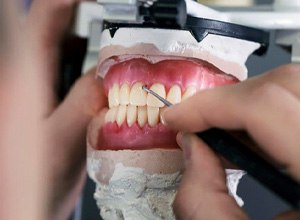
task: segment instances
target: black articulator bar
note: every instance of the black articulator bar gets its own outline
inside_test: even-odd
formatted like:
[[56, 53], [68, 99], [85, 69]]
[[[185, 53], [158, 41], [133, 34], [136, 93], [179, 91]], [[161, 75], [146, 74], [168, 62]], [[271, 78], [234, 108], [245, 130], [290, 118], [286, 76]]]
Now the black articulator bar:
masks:
[[115, 34], [120, 28], [158, 28], [162, 29], [183, 30], [189, 31], [195, 39], [200, 43], [206, 36], [210, 34], [229, 37], [258, 43], [261, 45], [259, 49], [255, 51], [255, 55], [261, 55], [265, 54], [269, 45], [270, 33], [263, 30], [258, 29], [235, 24], [231, 23], [214, 20], [202, 18], [187, 16], [186, 24], [182, 28], [177, 26], [177, 28], [166, 23], [154, 23], [150, 21], [146, 21], [142, 24], [134, 23], [111, 23], [107, 21], [104, 22], [103, 28], [109, 30], [112, 38]]
[[208, 19], [203, 18], [199, 18], [188, 16], [186, 25], [185, 29], [190, 31], [199, 43], [201, 41], [209, 34], [212, 34], [240, 39], [258, 43], [262, 45], [256, 52], [257, 55], [261, 55], [265, 53], [268, 47], [269, 43], [270, 35], [268, 32], [258, 29], [240, 25], [226, 22]]

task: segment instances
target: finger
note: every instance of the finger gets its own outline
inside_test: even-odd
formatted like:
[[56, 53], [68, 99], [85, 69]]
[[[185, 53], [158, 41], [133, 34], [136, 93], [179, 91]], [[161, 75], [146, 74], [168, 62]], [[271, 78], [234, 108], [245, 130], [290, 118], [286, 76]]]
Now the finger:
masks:
[[86, 129], [88, 124], [95, 115], [103, 108], [107, 105], [102, 83], [102, 79], [95, 79], [95, 69], [92, 69], [88, 74], [80, 79], [75, 85], [66, 99], [50, 116], [47, 121], [52, 127], [50, 130], [58, 143], [63, 143], [64, 148], [70, 148], [70, 152], [71, 151], [81, 145], [85, 145]]
[[[84, 168], [85, 164], [84, 162], [87, 156], [86, 153], [89, 149], [89, 143], [87, 139], [86, 146], [80, 146], [78, 145], [76, 149], [72, 151], [68, 149], [64, 152], [56, 152], [54, 162], [60, 167], [54, 167], [55, 172], [52, 178], [53, 178], [52, 183], [55, 183], [51, 189], [50, 197], [47, 200], [52, 202], [48, 204], [48, 216], [52, 216], [51, 220], [52, 219], [66, 219], [71, 213], [74, 208], [76, 203], [84, 185], [86, 178], [86, 169]], [[99, 118], [102, 124], [104, 122], [104, 117], [106, 113], [107, 109], [103, 109], [96, 117], [99, 122]], [[63, 148], [67, 146], [61, 146]], [[87, 145], [87, 151], [85, 150]]]
[[[39, 113], [39, 106], [30, 92], [30, 84], [23, 80], [15, 77], [15, 73], [19, 71], [25, 71], [21, 66], [20, 58], [15, 55], [20, 54], [19, 47], [20, 40], [17, 36], [21, 35], [18, 26], [18, 22], [20, 17], [17, 2], [22, 3], [19, 1], [5, 0], [0, 2], [0, 36], [0, 88], [1, 92], [0, 99], [0, 163], [0, 196], [1, 200], [0, 211], [0, 219], [20, 219], [24, 218], [33, 219], [44, 219], [46, 201], [45, 194], [45, 189], [48, 183], [44, 181], [45, 177], [43, 154], [40, 143], [41, 133], [35, 115]], [[22, 75], [27, 75], [26, 70]]]
[[250, 148], [251, 148], [252, 151], [264, 158], [268, 161], [274, 166], [276, 167], [280, 167], [280, 164], [278, 164], [278, 161], [275, 161], [274, 158], [270, 157], [271, 156], [265, 153], [257, 143], [249, 135], [246, 131], [242, 130], [234, 130], [232, 131], [227, 131], [230, 135], [242, 143], [246, 146]]
[[[53, 183], [57, 183], [53, 187], [50, 201], [54, 201], [49, 207], [49, 214], [53, 213], [64, 216], [58, 219], [65, 219], [71, 211], [82, 188], [85, 179], [84, 170], [86, 155], [86, 142], [85, 144], [87, 126], [90, 121], [106, 104], [101, 80], [95, 80], [95, 69], [92, 69], [87, 75], [83, 77], [75, 84], [70, 93], [65, 100], [49, 117], [45, 122], [46, 128], [47, 143], [51, 143], [53, 145], [48, 147], [47, 155], [55, 155], [55, 157], [49, 157], [49, 164], [53, 164], [57, 167], [51, 167], [55, 172], [52, 177], [53, 179]], [[66, 179], [65, 180], [63, 187], [58, 180], [62, 178]]]
[[272, 70], [267, 74], [265, 74], [260, 80], [262, 84], [266, 81], [273, 82], [279, 85], [288, 90], [293, 94], [299, 99], [300, 99], [300, 88], [298, 83], [300, 80], [300, 65], [298, 64], [287, 64], [289, 65], [284, 65]]
[[50, 1], [44, 0], [34, 0], [28, 16], [27, 23], [29, 27], [31, 32], [33, 32], [40, 46], [48, 48], [56, 47], [60, 41], [62, 37], [70, 27], [75, 6], [81, 0], [54, 0]]
[[300, 212], [298, 211], [290, 211], [283, 213], [279, 215], [272, 219], [275, 220], [299, 220], [300, 218]]
[[226, 129], [244, 129], [248, 131], [252, 138], [256, 140], [266, 154], [270, 155], [275, 160], [284, 167], [292, 174], [300, 178], [299, 168], [300, 164], [298, 157], [300, 153], [300, 148], [298, 147], [300, 126], [300, 103], [298, 98], [292, 93], [285, 88], [271, 82], [261, 83], [259, 82], [255, 88], [256, 81], [250, 81], [231, 86], [227, 86], [201, 92], [189, 99], [164, 111], [164, 120], [167, 125], [178, 130], [189, 131], [201, 131], [213, 127], [218, 127]]
[[[241, 220], [244, 219], [248, 219], [244, 212], [240, 209], [233, 198], [228, 195], [228, 191], [226, 185], [226, 177], [220, 161], [212, 151], [199, 139], [196, 136], [187, 134], [181, 135], [177, 137], [179, 145], [183, 148], [186, 165], [186, 170], [173, 205], [174, 211], [178, 219], [228, 219], [232, 220], [237, 219]], [[210, 207], [214, 207], [213, 211]]]
[[[14, 50], [16, 45], [15, 39], [16, 41], [15, 37], [18, 32], [18, 20], [20, 19], [20, 15], [17, 8], [16, 2], [12, 1], [5, 0], [0, 2], [0, 40], [1, 38], [0, 45], [0, 55], [2, 55], [1, 59], [8, 58], [12, 51], [13, 48]], [[3, 75], [3, 73], [0, 74]]]
[[97, 149], [98, 146], [102, 146], [103, 142], [103, 134], [101, 131], [105, 123], [105, 116], [108, 110], [107, 108], [106, 108], [102, 110], [101, 113], [94, 117], [88, 126], [88, 130], [87, 135], [88, 133], [87, 140], [87, 146], [92, 148]]
[[50, 1], [44, 0], [35, 0], [33, 3], [24, 25], [25, 40], [27, 58], [31, 68], [30, 72], [35, 76], [37, 93], [39, 93], [45, 104], [45, 114], [49, 113], [47, 110], [52, 108], [56, 105], [55, 100], [56, 95], [54, 88], [58, 70], [59, 55], [60, 45], [63, 37], [69, 28], [72, 18], [75, 6], [78, 0], [54, 0]]

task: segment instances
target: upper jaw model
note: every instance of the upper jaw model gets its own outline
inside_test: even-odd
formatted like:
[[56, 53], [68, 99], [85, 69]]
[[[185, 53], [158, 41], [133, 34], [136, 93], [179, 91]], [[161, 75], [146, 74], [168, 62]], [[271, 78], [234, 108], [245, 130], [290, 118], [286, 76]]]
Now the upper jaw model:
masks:
[[[172, 205], [184, 166], [183, 162], [182, 153], [175, 141], [176, 132], [164, 127], [160, 122], [160, 114], [166, 107], [159, 101], [142, 90], [142, 85], [146, 85], [153, 90], [174, 104], [181, 102], [201, 90], [238, 82], [247, 78], [247, 72], [245, 62], [249, 55], [261, 46], [257, 43], [229, 37], [214, 35], [209, 35], [200, 42], [196, 41], [189, 31], [152, 28], [133, 28], [126, 27], [118, 29], [113, 36], [109, 30], [104, 30], [102, 34], [98, 69], [97, 76], [104, 78], [104, 85], [109, 105], [109, 109], [105, 116], [100, 115], [93, 120], [89, 127], [87, 142], [88, 146], [88, 171], [90, 176], [96, 183], [96, 191], [94, 196], [100, 209], [100, 215], [105, 219], [175, 219], [172, 209]], [[236, 195], [237, 184], [244, 172], [229, 170], [227, 176], [229, 193], [241, 202]]]

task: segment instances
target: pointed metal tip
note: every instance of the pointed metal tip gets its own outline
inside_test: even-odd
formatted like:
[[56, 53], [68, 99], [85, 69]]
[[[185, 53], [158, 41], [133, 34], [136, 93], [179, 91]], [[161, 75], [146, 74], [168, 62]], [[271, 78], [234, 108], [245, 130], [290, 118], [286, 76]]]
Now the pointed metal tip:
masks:
[[150, 90], [148, 90], [150, 89], [145, 86], [147, 85], [143, 85], [142, 88], [143, 90], [149, 93]]
[[165, 99], [163, 98], [153, 91], [145, 86], [144, 84], [142, 87], [142, 89], [148, 93], [149, 93], [154, 96], [162, 102], [167, 106], [171, 106], [173, 104], [171, 103]]

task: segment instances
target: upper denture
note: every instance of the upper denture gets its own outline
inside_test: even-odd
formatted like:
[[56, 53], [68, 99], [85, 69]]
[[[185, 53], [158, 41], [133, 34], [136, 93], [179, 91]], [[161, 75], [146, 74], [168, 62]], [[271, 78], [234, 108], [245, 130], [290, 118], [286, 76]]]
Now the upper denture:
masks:
[[143, 82], [150, 86], [155, 83], [159, 83], [164, 85], [167, 91], [175, 84], [180, 86], [183, 91], [189, 86], [193, 86], [199, 89], [203, 87], [207, 88], [207, 84], [210, 84], [212, 80], [214, 84], [224, 84], [229, 81], [238, 81], [237, 79], [229, 75], [223, 73], [223, 72], [212, 65], [204, 61], [195, 62], [190, 60], [164, 60], [153, 64], [147, 60], [142, 58], [133, 58], [133, 59], [124, 61], [111, 66], [105, 77], [104, 84], [107, 95], [109, 90], [114, 84], [124, 85], [122, 84], [127, 84], [131, 87], [135, 82]]

